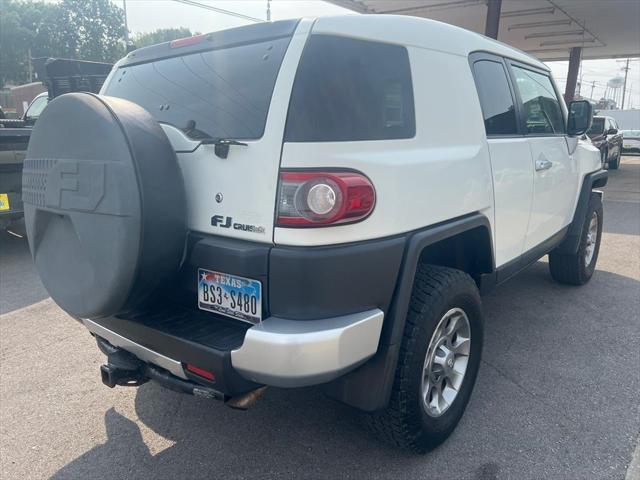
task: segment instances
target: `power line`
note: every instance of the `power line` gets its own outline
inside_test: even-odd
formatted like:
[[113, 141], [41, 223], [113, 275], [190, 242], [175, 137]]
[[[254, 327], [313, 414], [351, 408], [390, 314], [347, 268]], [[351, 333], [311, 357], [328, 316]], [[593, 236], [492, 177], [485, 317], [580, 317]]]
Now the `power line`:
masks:
[[263, 22], [265, 20], [245, 15], [235, 12], [216, 7], [198, 2], [193, 0], [173, 0], [173, 1], [184, 4], [205, 9], [219, 13], [228, 15], [247, 20], [255, 22]]

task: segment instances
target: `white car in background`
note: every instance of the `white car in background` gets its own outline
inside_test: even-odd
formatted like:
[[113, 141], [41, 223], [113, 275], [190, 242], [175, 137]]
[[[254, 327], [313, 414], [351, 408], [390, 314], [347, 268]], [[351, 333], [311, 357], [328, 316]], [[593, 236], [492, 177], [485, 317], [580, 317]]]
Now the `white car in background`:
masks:
[[635, 129], [633, 130], [622, 130], [621, 132], [623, 136], [623, 145], [622, 149], [623, 153], [627, 154], [631, 153], [640, 154], [640, 129]]

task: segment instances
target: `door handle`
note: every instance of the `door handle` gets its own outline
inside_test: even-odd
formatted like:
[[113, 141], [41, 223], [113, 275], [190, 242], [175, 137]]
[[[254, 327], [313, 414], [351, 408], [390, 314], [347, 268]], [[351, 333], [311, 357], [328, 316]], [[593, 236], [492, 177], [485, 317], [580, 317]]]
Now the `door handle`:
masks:
[[537, 171], [541, 171], [550, 169], [553, 165], [553, 162], [550, 161], [545, 158], [540, 158], [536, 161], [535, 166], [535, 170]]

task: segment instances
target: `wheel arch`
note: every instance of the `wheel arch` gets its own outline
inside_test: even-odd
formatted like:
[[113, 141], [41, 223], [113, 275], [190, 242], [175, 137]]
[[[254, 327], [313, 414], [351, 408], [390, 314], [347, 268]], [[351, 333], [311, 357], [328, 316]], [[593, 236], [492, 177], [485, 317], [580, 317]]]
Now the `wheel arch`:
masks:
[[559, 253], [566, 254], [573, 254], [578, 251], [584, 218], [588, 207], [590, 197], [593, 189], [602, 187], [606, 185], [608, 180], [608, 172], [605, 170], [600, 170], [585, 175], [578, 198], [574, 214], [572, 221], [568, 228], [566, 236], [562, 243], [557, 248]]
[[[487, 217], [478, 211], [468, 215], [414, 232], [407, 236], [402, 262], [391, 304], [386, 313], [377, 353], [368, 361], [356, 370], [325, 385], [323, 390], [330, 396], [357, 408], [367, 411], [374, 411], [384, 408], [389, 400], [394, 380], [400, 345], [405, 327], [407, 314], [417, 268], [421, 261], [464, 270], [474, 278], [481, 291], [487, 280], [494, 281], [495, 268], [491, 225]], [[472, 255], [465, 254], [465, 249], [471, 248]], [[438, 253], [445, 253], [443, 258], [438, 259]]]
[[490, 221], [480, 211], [414, 233], [408, 237], [393, 300], [387, 313], [388, 320], [383, 331], [381, 342], [385, 340], [391, 344], [398, 343], [401, 339], [418, 263], [427, 263], [460, 269], [472, 276], [480, 289], [488, 276], [495, 272], [495, 266]]

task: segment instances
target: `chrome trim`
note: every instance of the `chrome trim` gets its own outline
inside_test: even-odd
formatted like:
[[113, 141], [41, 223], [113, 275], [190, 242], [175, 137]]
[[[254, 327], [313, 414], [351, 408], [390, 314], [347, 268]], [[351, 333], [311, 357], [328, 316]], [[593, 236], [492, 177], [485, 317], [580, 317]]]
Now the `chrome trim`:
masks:
[[149, 349], [126, 338], [88, 319], [81, 320], [90, 332], [103, 338], [113, 345], [121, 348], [133, 354], [141, 360], [154, 364], [167, 370], [177, 377], [188, 380], [185, 374], [181, 363], [175, 360]]
[[255, 382], [278, 387], [299, 387], [327, 382], [345, 373], [361, 364], [376, 353], [383, 322], [384, 314], [380, 309], [367, 311], [334, 318], [315, 320], [289, 320], [273, 317], [268, 318], [248, 330], [242, 346], [231, 352], [231, 364], [243, 376]]

